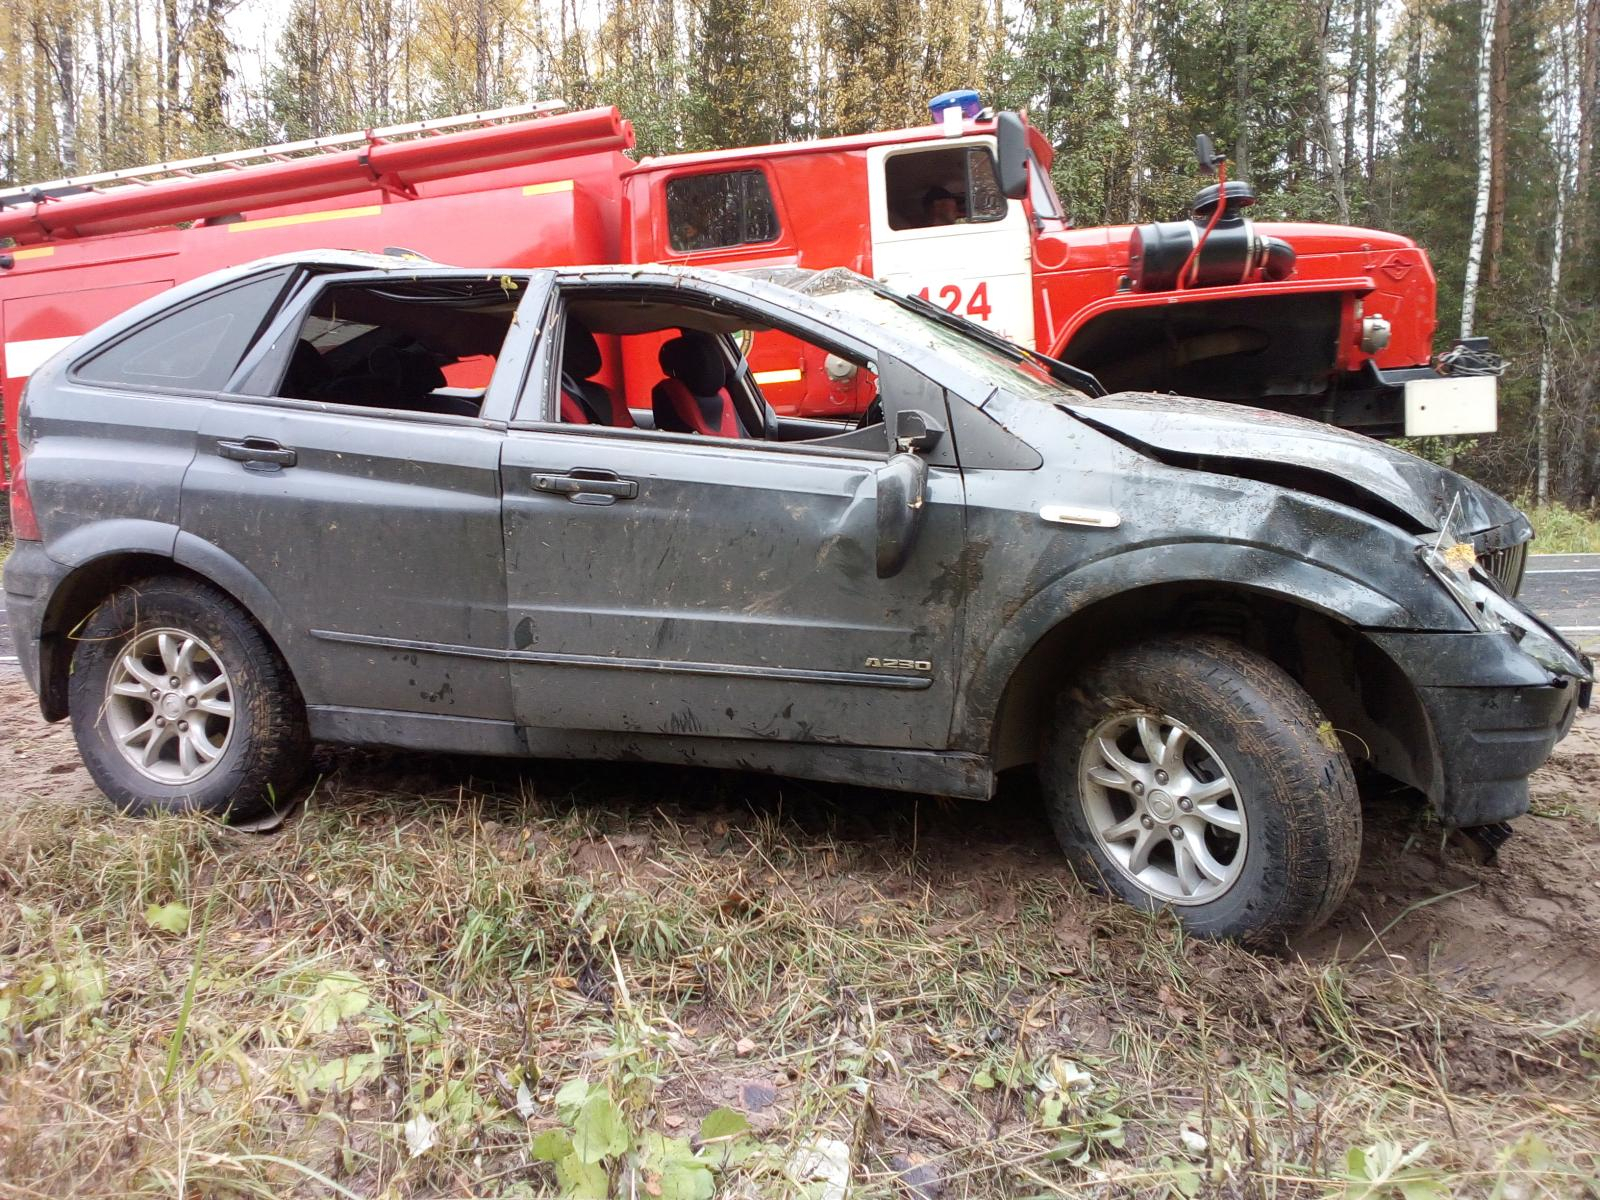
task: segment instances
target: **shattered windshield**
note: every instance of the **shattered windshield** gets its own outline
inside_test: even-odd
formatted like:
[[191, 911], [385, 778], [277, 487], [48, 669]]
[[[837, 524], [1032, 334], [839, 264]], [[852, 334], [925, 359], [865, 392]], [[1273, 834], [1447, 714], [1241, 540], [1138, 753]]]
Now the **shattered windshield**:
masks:
[[956, 359], [969, 373], [1024, 398], [1055, 402], [1082, 398], [1083, 393], [1054, 378], [1047, 369], [1025, 358], [1020, 348], [1014, 355], [989, 344], [954, 323], [945, 323], [935, 316], [918, 311], [914, 301], [901, 297], [847, 269], [837, 268], [818, 272], [796, 269], [767, 270], [753, 273], [885, 329], [902, 340], [946, 357]]

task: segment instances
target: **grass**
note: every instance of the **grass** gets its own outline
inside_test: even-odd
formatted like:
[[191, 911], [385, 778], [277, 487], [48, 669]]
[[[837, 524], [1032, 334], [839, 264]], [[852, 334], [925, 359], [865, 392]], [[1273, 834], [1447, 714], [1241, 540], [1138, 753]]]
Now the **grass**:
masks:
[[1538, 505], [1525, 501], [1518, 503], [1530, 520], [1536, 533], [1532, 548], [1535, 553], [1600, 553], [1600, 513], [1573, 509], [1559, 503]]
[[[617, 1134], [596, 1164], [615, 1194], [765, 1196], [828, 1195], [829, 1152], [845, 1165], [855, 1196], [1400, 1197], [1600, 1195], [1600, 1026], [1558, 1020], [1518, 999], [1451, 991], [1389, 970], [1270, 959], [1183, 938], [1176, 926], [1091, 897], [1044, 854], [1026, 869], [968, 837], [974, 811], [701, 772], [541, 766], [532, 777], [467, 778], [459, 765], [347, 755], [281, 833], [250, 836], [201, 819], [129, 820], [110, 815], [81, 786], [28, 785], [0, 806], [0, 1196], [536, 1196], [575, 1180], [541, 1153]], [[752, 1125], [716, 1169], [672, 1175], [661, 1159], [722, 1105], [747, 1111]], [[573, 1079], [599, 1090], [601, 1109], [578, 1116], [557, 1097]]]

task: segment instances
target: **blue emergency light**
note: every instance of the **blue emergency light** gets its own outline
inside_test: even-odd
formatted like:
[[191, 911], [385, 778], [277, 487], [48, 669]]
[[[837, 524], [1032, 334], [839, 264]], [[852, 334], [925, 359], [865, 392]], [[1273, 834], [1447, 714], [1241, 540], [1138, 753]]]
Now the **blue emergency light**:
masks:
[[977, 119], [982, 111], [983, 105], [980, 93], [974, 89], [959, 89], [942, 93], [929, 101], [928, 107], [935, 123], [939, 123], [945, 120], [944, 111], [951, 108], [958, 108], [965, 119]]

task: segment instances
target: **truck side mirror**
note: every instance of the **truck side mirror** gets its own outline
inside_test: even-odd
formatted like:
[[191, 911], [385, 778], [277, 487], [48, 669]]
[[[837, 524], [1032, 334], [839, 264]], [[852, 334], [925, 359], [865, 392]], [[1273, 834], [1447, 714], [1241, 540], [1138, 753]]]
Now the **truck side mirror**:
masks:
[[1020, 114], [1012, 111], [1003, 111], [996, 117], [997, 133], [997, 171], [1000, 191], [1007, 199], [1018, 200], [1025, 198], [1028, 193], [1028, 151], [1026, 127]]

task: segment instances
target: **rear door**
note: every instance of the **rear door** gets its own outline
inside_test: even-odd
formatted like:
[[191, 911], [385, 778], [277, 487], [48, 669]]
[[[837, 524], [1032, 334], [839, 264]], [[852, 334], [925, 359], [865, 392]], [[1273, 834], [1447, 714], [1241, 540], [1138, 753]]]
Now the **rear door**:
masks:
[[[328, 276], [311, 287], [280, 320], [201, 421], [199, 453], [183, 484], [183, 527], [193, 555], [214, 546], [265, 587], [283, 624], [273, 633], [289, 658], [306, 700], [327, 730], [350, 710], [368, 709], [502, 720], [509, 715], [503, 658], [505, 603], [499, 488], [499, 452], [525, 339], [510, 336], [518, 309], [546, 282], [540, 274], [494, 277], [508, 298], [481, 313], [504, 327], [500, 345], [428, 331], [459, 323], [464, 310], [449, 303], [450, 289], [484, 284], [484, 273], [425, 272]], [[366, 369], [361, 339], [422, 364], [412, 344], [384, 337], [386, 312], [411, 341], [433, 350], [436, 390], [425, 393]], [[439, 347], [447, 343], [462, 361], [498, 360], [478, 416], [457, 412], [460, 388], [449, 388]], [[305, 361], [308, 346], [322, 373], [318, 380]]]
[[869, 201], [872, 242], [872, 275], [896, 289], [925, 298], [1025, 346], [1034, 346], [1031, 239], [1026, 212], [1021, 201], [1008, 201], [999, 191], [992, 152], [993, 138], [982, 137], [873, 148], [868, 152]]

